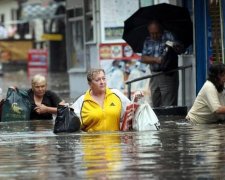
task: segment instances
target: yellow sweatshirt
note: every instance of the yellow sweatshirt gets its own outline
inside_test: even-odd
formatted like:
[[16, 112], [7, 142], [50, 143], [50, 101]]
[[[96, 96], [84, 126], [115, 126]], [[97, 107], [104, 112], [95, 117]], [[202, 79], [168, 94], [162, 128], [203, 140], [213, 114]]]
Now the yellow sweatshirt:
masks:
[[94, 100], [90, 94], [90, 90], [86, 91], [86, 93], [79, 98], [78, 99], [72, 106], [72, 108], [74, 108], [75, 113], [80, 117], [82, 126], [82, 130], [89, 132], [94, 131], [116, 131], [120, 129], [120, 120], [123, 115], [125, 111], [126, 106], [130, 103], [130, 101], [127, 97], [117, 90], [107, 88], [106, 90], [106, 94], [103, 107], [102, 107], [96, 102]]

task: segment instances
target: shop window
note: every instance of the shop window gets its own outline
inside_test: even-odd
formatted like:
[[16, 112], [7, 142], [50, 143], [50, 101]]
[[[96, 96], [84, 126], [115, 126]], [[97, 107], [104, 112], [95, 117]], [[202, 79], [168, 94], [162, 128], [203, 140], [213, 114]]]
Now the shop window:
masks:
[[80, 6], [79, 8], [75, 8], [75, 17], [78, 17], [83, 15], [83, 10]]
[[94, 22], [93, 13], [93, 0], [86, 0], [84, 1], [85, 15], [85, 41], [88, 42], [93, 42], [94, 40], [94, 25], [93, 20]]
[[72, 68], [78, 70], [85, 70], [86, 64], [84, 53], [84, 40], [83, 27], [83, 23], [82, 19], [79, 20], [79, 19], [71, 22], [69, 22], [70, 33], [69, 31], [70, 37], [69, 35], [68, 41], [70, 42], [69, 51], [71, 53], [67, 54], [69, 55], [70, 62], [69, 60], [69, 66], [70, 70]]
[[[193, 14], [193, 8], [192, 1], [182, 0], [181, 1], [177, 1], [178, 5], [180, 5], [188, 9], [190, 16], [192, 20], [193, 23], [193, 17], [194, 19]], [[194, 44], [190, 45], [187, 49], [185, 53], [186, 55], [191, 54], [193, 54], [193, 45]]]
[[209, 0], [208, 3], [210, 23], [211, 42], [210, 46], [211, 50], [210, 59], [212, 62], [222, 62], [222, 58], [223, 54], [222, 49], [222, 42], [221, 25], [222, 27], [221, 21], [220, 6], [221, 8], [220, 1], [216, 0]]
[[149, 5], [154, 5], [154, 0], [140, 0], [140, 7], [151, 6]]
[[223, 42], [222, 47], [223, 45], [223, 63], [225, 63], [225, 31], [224, 33], [225, 27], [225, 0], [223, 0], [221, 3], [222, 7], [221, 5], [222, 19], [221, 17], [222, 21], [222, 36], [223, 38], [222, 37]]
[[18, 20], [17, 16], [18, 12], [17, 9], [11, 9], [11, 19], [15, 21]]
[[29, 34], [30, 34], [30, 27], [29, 23], [19, 23], [21, 24], [17, 24], [17, 33], [20, 35], [20, 39], [26, 39], [26, 35]]
[[74, 3], [74, 8], [72, 9], [67, 9], [66, 13], [68, 22], [67, 23], [67, 42], [68, 48], [67, 46], [68, 68], [72, 71], [81, 72], [85, 72], [86, 70], [86, 65], [85, 48], [84, 41], [85, 43], [84, 20], [84, 2], [81, 0], [76, 0]]
[[0, 14], [0, 22], [3, 23], [5, 22], [5, 18], [4, 14]]
[[139, 8], [141, 2], [137, 1], [126, 0], [120, 1], [112, 0], [108, 0], [106, 1], [101, 1], [100, 11], [101, 25], [101, 41], [104, 43], [123, 42], [122, 38], [124, 27], [124, 21]]
[[66, 14], [68, 19], [75, 17], [75, 13], [74, 9], [70, 9], [68, 10], [67, 10]]

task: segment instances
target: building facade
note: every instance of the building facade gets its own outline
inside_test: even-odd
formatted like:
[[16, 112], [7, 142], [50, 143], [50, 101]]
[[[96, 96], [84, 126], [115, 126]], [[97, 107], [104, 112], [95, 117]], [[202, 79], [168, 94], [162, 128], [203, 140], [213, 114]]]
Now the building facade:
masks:
[[50, 72], [66, 72], [67, 68], [66, 54], [65, 33], [65, 0], [4, 0], [0, 0], [0, 18], [2, 24], [5, 28], [8, 34], [1, 38], [1, 33], [0, 38], [5, 42], [0, 49], [4, 51], [9, 51], [11, 50], [4, 45], [9, 44], [8, 46], [16, 46], [16, 44], [19, 44], [17, 49], [23, 48], [23, 45], [29, 43], [29, 46], [24, 47], [24, 53], [22, 49], [23, 56], [18, 58], [16, 56], [17, 52], [15, 51], [10, 54], [14, 54], [10, 59], [10, 61], [23, 61], [26, 63], [28, 57], [27, 53], [29, 49], [45, 49], [48, 54], [48, 68]]
[[[67, 0], [66, 3], [67, 48], [67, 55], [68, 71], [69, 75], [71, 96], [75, 97], [83, 93], [88, 87], [86, 80], [86, 73], [89, 68], [102, 67], [102, 64], [107, 64], [102, 61], [105, 57], [109, 57], [108, 50], [109, 45], [113, 53], [109, 59], [118, 60], [116, 52], [119, 52], [119, 46], [126, 42], [122, 39], [124, 20], [127, 18], [139, 8], [160, 3], [168, 3], [181, 6], [186, 6], [189, 10], [192, 17], [193, 17], [193, 7], [191, 2], [181, 1], [182, 0], [173, 1], [135, 0], [122, 0], [118, 1], [112, 0], [107, 1], [101, 0]], [[185, 65], [195, 64], [195, 58], [193, 47], [189, 52], [184, 55], [180, 56], [180, 66]], [[192, 69], [188, 69], [186, 73], [186, 85], [195, 92], [195, 83], [193, 83], [195, 67], [194, 65]], [[134, 55], [129, 58], [125, 57], [119, 58], [129, 60], [129, 62], [118, 66], [124, 66], [124, 70], [128, 65], [133, 65], [131, 69], [135, 66], [139, 66], [134, 62], [140, 58]], [[191, 103], [195, 93], [191, 94], [190, 90], [185, 92], [187, 99], [184, 100]], [[182, 100], [182, 87], [179, 91], [180, 104]], [[123, 92], [126, 92], [126, 87], [124, 87]], [[115, 84], [119, 84], [119, 80]], [[146, 69], [143, 70], [147, 73]]]
[[195, 28], [195, 37], [196, 71], [196, 93], [200, 90], [207, 77], [207, 71], [210, 64], [216, 62], [220, 62], [224, 63], [224, 53], [225, 55], [224, 49], [225, 41], [224, 36], [225, 36], [224, 32], [225, 22], [224, 20], [225, 16], [225, 0], [201, 0], [195, 1], [197, 0], [193, 1], [194, 5], [194, 9], [195, 15], [194, 14]]

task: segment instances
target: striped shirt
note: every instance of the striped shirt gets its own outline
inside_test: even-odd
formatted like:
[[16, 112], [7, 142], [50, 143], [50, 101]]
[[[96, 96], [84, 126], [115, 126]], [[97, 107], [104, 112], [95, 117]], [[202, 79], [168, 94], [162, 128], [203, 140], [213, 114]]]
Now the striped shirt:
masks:
[[[157, 41], [153, 40], [149, 37], [148, 36], [144, 42], [142, 53], [142, 55], [152, 56], [155, 57], [159, 57], [163, 54], [165, 47], [166, 40], [167, 41], [175, 41], [175, 38], [171, 32], [165, 31], [164, 32], [162, 36], [160, 41]], [[160, 64], [151, 64], [150, 67], [151, 71], [156, 72], [161, 71]]]

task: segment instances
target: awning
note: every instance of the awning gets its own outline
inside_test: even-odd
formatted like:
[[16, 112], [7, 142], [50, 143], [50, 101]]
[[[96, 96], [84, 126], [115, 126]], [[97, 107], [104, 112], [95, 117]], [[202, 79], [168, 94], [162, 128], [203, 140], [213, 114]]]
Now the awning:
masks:
[[22, 20], [30, 20], [39, 18], [42, 19], [49, 19], [57, 17], [56, 12], [58, 7], [64, 5], [62, 2], [58, 2], [57, 4], [56, 2], [48, 5], [43, 6], [43, 5], [38, 3], [30, 4], [24, 4], [22, 10]]

